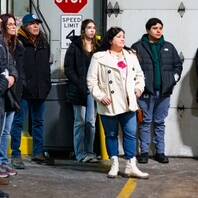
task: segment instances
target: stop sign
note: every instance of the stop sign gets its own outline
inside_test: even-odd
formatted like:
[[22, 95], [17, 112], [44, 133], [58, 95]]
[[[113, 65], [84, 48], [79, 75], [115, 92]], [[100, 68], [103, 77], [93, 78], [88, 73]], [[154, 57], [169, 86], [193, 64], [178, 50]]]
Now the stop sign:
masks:
[[65, 13], [77, 13], [87, 4], [87, 0], [54, 0], [55, 4]]

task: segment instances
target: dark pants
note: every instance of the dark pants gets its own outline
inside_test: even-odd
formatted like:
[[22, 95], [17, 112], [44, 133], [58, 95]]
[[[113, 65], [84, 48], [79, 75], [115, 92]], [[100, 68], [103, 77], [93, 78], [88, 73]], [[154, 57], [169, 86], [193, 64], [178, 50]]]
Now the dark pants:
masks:
[[23, 124], [25, 120], [25, 119], [29, 109], [31, 113], [32, 124], [32, 128], [33, 146], [33, 155], [34, 157], [39, 156], [43, 154], [43, 145], [44, 119], [44, 113], [45, 109], [44, 100], [25, 100], [23, 99], [20, 104], [21, 108], [20, 112], [15, 113], [11, 131], [11, 141], [12, 157], [17, 158], [21, 157], [20, 144], [21, 146], [21, 135], [23, 128]]

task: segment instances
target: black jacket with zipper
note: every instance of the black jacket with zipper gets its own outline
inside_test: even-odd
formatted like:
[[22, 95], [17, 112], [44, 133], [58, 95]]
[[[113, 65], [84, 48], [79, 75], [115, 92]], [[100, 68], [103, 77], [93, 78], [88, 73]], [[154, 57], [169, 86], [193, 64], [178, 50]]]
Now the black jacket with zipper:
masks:
[[46, 99], [51, 87], [50, 68], [50, 61], [49, 63], [50, 55], [50, 48], [48, 43], [46, 39], [42, 33], [40, 33], [36, 42], [36, 44], [33, 43], [25, 29], [21, 28], [18, 33], [18, 39], [22, 42], [24, 49], [24, 70], [26, 82], [23, 88], [23, 93], [22, 97], [25, 99]]
[[68, 79], [68, 84], [66, 92], [67, 94], [67, 101], [75, 105], [79, 105], [86, 106], [87, 95], [88, 91], [86, 79], [88, 69], [91, 59], [92, 53], [88, 54], [88, 53], [84, 51], [83, 46], [82, 40], [80, 36], [78, 36], [73, 39], [71, 44], [66, 53], [65, 58], [64, 64], [65, 74]]

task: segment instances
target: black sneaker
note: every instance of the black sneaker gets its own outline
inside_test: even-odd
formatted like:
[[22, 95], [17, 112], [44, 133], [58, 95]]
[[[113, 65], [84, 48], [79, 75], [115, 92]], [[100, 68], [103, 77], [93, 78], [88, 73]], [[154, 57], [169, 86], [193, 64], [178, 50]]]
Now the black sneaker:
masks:
[[148, 163], [149, 155], [147, 152], [145, 153], [141, 153], [141, 154], [138, 158], [138, 163], [145, 163], [143, 164]]
[[167, 156], [166, 157], [164, 153], [157, 153], [155, 156], [155, 160], [159, 162], [160, 163], [169, 163], [169, 160]]
[[39, 164], [46, 163], [47, 160], [44, 155], [40, 155], [32, 157], [32, 161], [33, 161]]

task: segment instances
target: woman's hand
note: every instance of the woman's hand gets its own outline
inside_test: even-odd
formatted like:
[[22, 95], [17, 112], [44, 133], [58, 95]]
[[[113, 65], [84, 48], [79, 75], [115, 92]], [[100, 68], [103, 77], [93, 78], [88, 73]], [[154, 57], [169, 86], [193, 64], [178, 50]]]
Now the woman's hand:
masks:
[[111, 104], [112, 103], [111, 99], [105, 96], [105, 97], [102, 98], [101, 102], [103, 105], [107, 105], [106, 106]]
[[15, 79], [13, 76], [10, 76], [6, 77], [8, 81], [8, 88], [12, 87], [14, 85]]
[[135, 89], [135, 94], [138, 99], [141, 95], [142, 94], [140, 90], [139, 89]]

